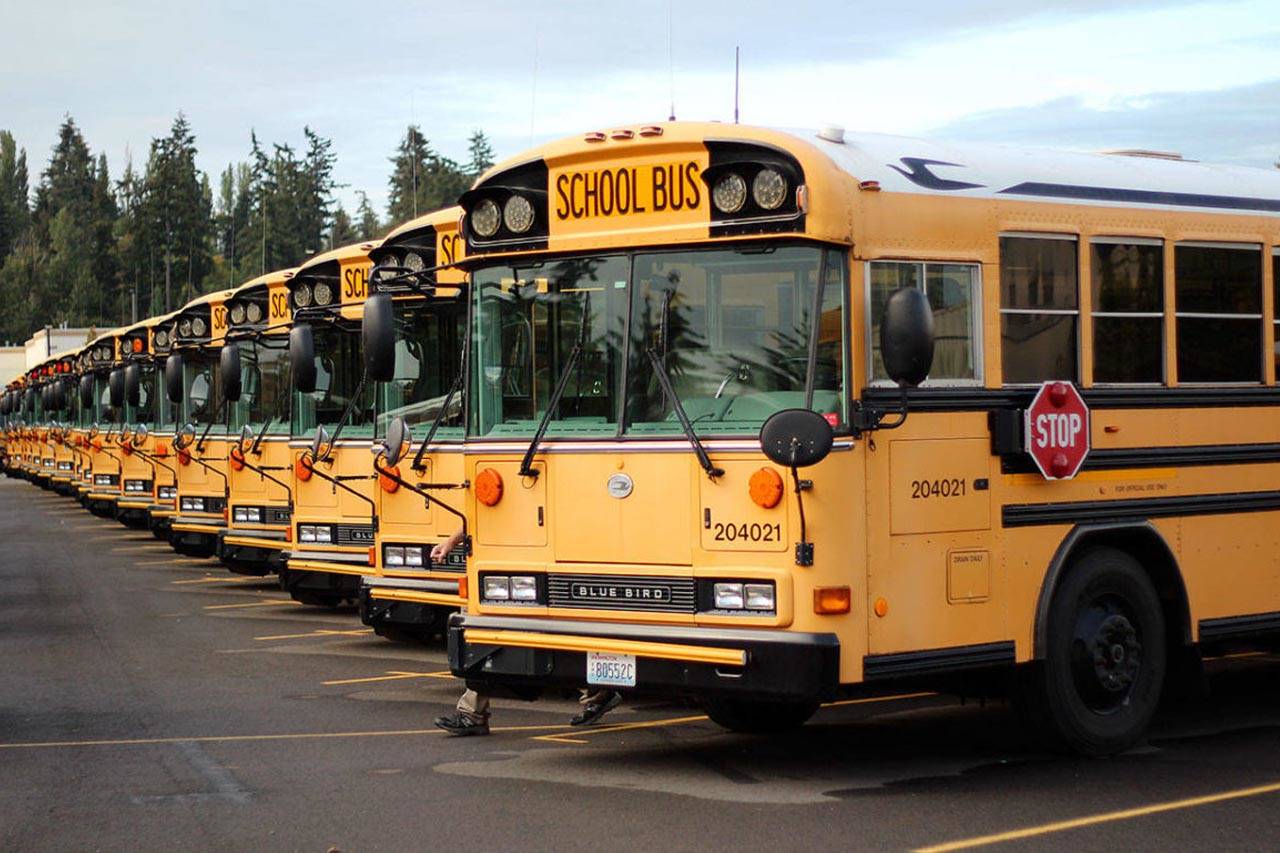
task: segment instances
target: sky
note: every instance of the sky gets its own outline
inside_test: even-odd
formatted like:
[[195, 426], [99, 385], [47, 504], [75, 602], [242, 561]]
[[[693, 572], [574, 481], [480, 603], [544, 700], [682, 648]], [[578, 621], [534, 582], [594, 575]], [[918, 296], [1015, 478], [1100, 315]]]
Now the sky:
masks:
[[163, 135], [180, 109], [197, 134], [200, 165], [214, 181], [226, 164], [247, 158], [251, 129], [263, 140], [303, 146], [303, 125], [333, 139], [343, 206], [352, 211], [359, 189], [384, 213], [390, 156], [410, 121], [445, 155], [465, 161], [468, 135], [483, 128], [500, 159], [559, 136], [665, 118], [674, 104], [677, 118], [733, 121], [735, 46], [741, 49], [739, 109], [742, 123], [815, 128], [830, 124], [866, 131], [1085, 150], [1140, 148], [1177, 151], [1198, 160], [1272, 166], [1280, 155], [1280, 21], [1275, 0], [1188, 3], [1183, 0], [811, 0], [708, 2], [665, 0], [473, 0], [467, 3], [306, 0], [206, 0], [202, 3], [94, 0], [0, 0], [5, 48], [0, 53], [0, 128], [13, 131], [36, 173], [44, 166], [64, 115], [73, 116], [94, 152], [106, 151], [115, 178], [129, 155], [141, 164], [153, 137]]

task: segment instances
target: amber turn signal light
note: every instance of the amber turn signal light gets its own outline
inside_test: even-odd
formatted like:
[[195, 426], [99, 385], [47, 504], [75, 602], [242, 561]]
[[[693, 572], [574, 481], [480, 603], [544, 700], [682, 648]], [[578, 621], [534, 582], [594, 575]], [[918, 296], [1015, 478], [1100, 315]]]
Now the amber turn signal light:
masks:
[[381, 469], [379, 473], [379, 485], [382, 490], [389, 494], [395, 493], [399, 489], [400, 485], [398, 479], [401, 475], [398, 466], [394, 466]]
[[238, 472], [243, 470], [245, 466], [245, 460], [243, 455], [238, 448], [233, 448], [229, 455], [229, 462], [230, 466], [233, 470]]
[[301, 481], [305, 482], [310, 480], [312, 476], [312, 468], [307, 456], [303, 455], [296, 460], [294, 468], [296, 478]]
[[468, 598], [468, 594], [469, 588], [467, 576], [464, 576], [458, 579], [458, 595], [464, 600]]
[[491, 507], [496, 505], [501, 500], [503, 493], [503, 481], [499, 472], [491, 468], [485, 468], [477, 474], [474, 484], [476, 497], [481, 504]]
[[813, 592], [814, 596], [813, 610], [816, 614], [825, 615], [834, 615], [848, 613], [851, 608], [851, 591], [849, 586], [834, 586], [830, 587], [816, 587]]
[[750, 496], [754, 503], [763, 508], [770, 509], [776, 507], [781, 500], [783, 492], [783, 481], [777, 471], [771, 468], [763, 467], [751, 475], [749, 482], [749, 490]]

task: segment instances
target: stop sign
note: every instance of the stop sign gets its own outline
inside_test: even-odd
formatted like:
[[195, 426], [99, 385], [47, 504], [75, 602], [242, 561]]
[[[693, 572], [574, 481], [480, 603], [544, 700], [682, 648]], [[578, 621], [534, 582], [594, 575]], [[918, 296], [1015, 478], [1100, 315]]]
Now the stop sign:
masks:
[[1025, 414], [1025, 448], [1044, 477], [1051, 480], [1073, 478], [1080, 469], [1090, 449], [1090, 430], [1089, 409], [1074, 385], [1070, 382], [1053, 381], [1043, 383]]

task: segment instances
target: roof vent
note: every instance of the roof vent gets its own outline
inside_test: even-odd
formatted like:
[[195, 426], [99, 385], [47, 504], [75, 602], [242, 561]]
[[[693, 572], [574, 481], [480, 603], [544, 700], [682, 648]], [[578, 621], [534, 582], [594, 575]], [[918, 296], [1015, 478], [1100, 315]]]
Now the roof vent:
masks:
[[843, 127], [836, 125], [827, 125], [820, 130], [817, 135], [821, 139], [838, 144], [843, 144], [845, 140], [845, 131]]
[[1119, 149], [1117, 150], [1106, 150], [1099, 153], [1106, 155], [1120, 156], [1177, 161], [1184, 161], [1185, 159], [1179, 152], [1173, 152], [1139, 149]]

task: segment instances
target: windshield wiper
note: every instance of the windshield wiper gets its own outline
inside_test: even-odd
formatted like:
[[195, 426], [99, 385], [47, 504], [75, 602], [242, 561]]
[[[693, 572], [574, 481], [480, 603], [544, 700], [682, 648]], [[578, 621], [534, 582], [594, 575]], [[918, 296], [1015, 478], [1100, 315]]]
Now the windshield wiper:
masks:
[[714, 479], [724, 475], [724, 471], [712, 463], [693, 426], [667, 374], [661, 358], [651, 346], [646, 352], [663, 392], [671, 399], [674, 412], [701, 466], [710, 479]]
[[327, 461], [332, 454], [338, 439], [342, 431], [353, 412], [355, 407], [359, 402], [364, 390], [368, 374], [366, 369], [361, 376], [347, 406], [340, 419], [324, 456], [320, 461]]
[[454, 397], [460, 390], [467, 373], [468, 367], [466, 351], [464, 351], [459, 372], [446, 395], [442, 406], [423, 440], [411, 466], [414, 471], [422, 471], [425, 467], [422, 463], [423, 456], [438, 430], [447, 416]]
[[549, 425], [551, 419], [566, 389], [568, 381], [585, 347], [590, 318], [590, 293], [583, 293], [583, 306], [578, 337], [567, 359], [535, 433], [525, 453], [518, 473], [523, 477], [537, 478], [539, 474], [537, 469], [532, 468], [533, 457]]

